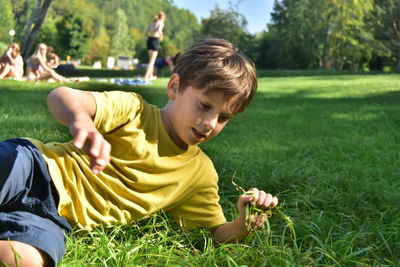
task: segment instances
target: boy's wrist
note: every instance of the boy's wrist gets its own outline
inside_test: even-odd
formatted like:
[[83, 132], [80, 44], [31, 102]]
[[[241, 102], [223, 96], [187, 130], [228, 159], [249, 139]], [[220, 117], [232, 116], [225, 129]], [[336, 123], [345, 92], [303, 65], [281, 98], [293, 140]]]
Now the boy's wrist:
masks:
[[214, 236], [218, 242], [223, 243], [240, 242], [244, 240], [249, 234], [250, 233], [247, 228], [245, 223], [242, 218], [238, 217], [236, 219], [232, 221], [218, 227], [212, 231], [212, 232]]
[[232, 222], [237, 230], [239, 232], [246, 235], [247, 236], [250, 232], [247, 226], [245, 218], [241, 217], [243, 216], [239, 216], [233, 221]]

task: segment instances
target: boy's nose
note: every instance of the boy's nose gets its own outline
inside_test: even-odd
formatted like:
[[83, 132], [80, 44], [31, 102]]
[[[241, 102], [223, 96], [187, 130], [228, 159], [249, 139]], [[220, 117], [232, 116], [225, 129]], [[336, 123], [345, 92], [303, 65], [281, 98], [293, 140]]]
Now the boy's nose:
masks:
[[218, 122], [218, 115], [214, 115], [212, 116], [211, 116], [204, 120], [204, 125], [208, 128], [206, 129], [213, 130], [215, 129]]

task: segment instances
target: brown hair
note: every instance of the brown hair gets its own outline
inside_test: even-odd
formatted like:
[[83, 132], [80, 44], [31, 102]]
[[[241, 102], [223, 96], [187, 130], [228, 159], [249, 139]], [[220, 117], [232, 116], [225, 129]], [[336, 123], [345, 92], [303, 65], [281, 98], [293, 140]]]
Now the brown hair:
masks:
[[182, 92], [189, 86], [199, 89], [206, 89], [206, 92], [215, 91], [222, 92], [228, 101], [228, 105], [231, 112], [235, 114], [243, 111], [249, 104], [256, 91], [257, 85], [256, 71], [253, 62], [240, 53], [234, 45], [223, 39], [208, 38], [199, 41], [192, 46], [188, 51], [180, 54], [173, 72], [179, 74], [180, 80], [178, 92]]
[[16, 43], [12, 43], [8, 46], [14, 49], [17, 53], [20, 53], [20, 46]]
[[7, 58], [7, 53], [8, 49], [12, 48], [13, 50], [12, 56], [15, 57], [19, 55], [20, 55], [20, 46], [16, 43], [13, 43], [9, 44], [9, 45], [7, 49], [4, 53], [1, 58], [2, 60], [6, 60], [8, 57]]
[[166, 17], [166, 16], [164, 12], [162, 11], [161, 11], [156, 15], [155, 16], [153, 21], [155, 22], [159, 20], [164, 19], [165, 21]]
[[48, 46], [47, 49], [47, 55], [55, 53], [55, 51], [53, 47], [52, 46]]

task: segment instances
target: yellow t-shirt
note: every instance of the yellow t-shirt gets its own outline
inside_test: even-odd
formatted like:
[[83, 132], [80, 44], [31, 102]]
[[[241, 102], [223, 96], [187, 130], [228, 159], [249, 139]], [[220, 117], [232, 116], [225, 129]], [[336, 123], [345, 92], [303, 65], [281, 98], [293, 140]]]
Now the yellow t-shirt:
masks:
[[100, 93], [93, 91], [97, 106], [94, 124], [112, 146], [110, 164], [97, 176], [89, 169], [89, 157], [70, 143], [52, 143], [44, 144], [34, 139], [28, 139], [43, 152], [50, 174], [60, 197], [58, 211], [73, 225], [77, 225], [82, 228], [90, 228], [98, 224], [129, 223], [148, 216], [162, 209], [170, 214], [184, 227], [190, 229], [201, 226], [211, 227], [226, 223], [219, 201], [218, 190], [218, 177], [210, 158], [196, 146], [190, 146], [186, 151], [178, 148], [169, 137], [163, 125], [159, 108], [145, 102], [138, 94], [116, 91]]

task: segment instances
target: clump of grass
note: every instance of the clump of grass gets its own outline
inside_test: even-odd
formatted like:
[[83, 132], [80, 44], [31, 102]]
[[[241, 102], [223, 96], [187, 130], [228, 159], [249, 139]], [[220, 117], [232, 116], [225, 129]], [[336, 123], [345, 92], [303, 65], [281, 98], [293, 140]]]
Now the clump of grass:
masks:
[[[270, 208], [263, 210], [255, 206], [248, 203], [246, 206], [246, 212], [245, 217], [247, 230], [251, 233], [254, 229], [252, 226], [252, 219], [255, 217], [262, 216], [265, 218], [265, 222], [267, 231], [267, 235], [271, 233], [271, 228], [269, 220], [274, 215], [282, 219], [286, 225], [285, 229], [288, 228], [292, 237], [295, 242], [296, 238], [296, 235], [293, 222], [291, 218], [282, 212], [280, 207]], [[237, 184], [232, 180], [232, 184], [235, 186], [236, 190], [240, 192], [243, 195], [252, 195], [255, 193], [252, 191], [247, 191]]]

